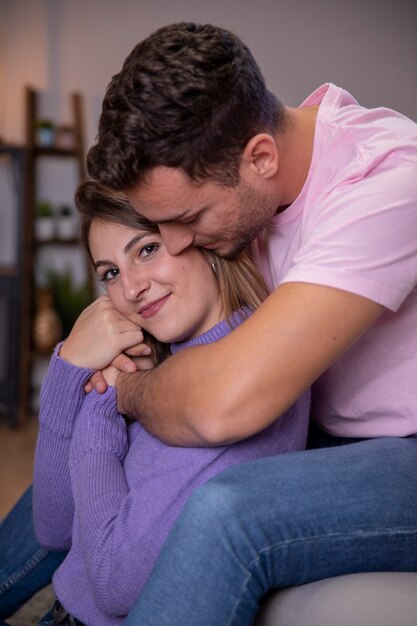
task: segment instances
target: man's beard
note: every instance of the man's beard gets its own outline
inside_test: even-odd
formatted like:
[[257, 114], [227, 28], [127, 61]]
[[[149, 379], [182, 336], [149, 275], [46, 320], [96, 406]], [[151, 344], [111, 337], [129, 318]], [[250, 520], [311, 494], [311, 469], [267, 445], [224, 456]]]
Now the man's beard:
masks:
[[239, 221], [234, 230], [225, 236], [231, 243], [231, 247], [224, 252], [215, 250], [216, 254], [222, 258], [227, 259], [232, 259], [248, 248], [254, 240], [258, 237], [268, 224], [274, 212], [269, 210], [270, 201], [266, 195], [254, 190], [253, 188], [241, 181], [238, 187], [238, 194], [240, 210], [239, 215]]

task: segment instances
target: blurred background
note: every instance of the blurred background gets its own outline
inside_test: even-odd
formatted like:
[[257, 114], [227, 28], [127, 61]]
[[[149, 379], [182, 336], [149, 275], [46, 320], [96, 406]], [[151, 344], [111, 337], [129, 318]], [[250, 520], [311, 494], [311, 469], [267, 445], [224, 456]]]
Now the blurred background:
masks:
[[210, 22], [235, 31], [253, 51], [270, 88], [286, 104], [297, 107], [317, 86], [330, 81], [349, 90], [365, 107], [387, 106], [417, 120], [417, 3], [413, 0], [297, 0], [209, 0], [0, 0], [0, 519], [6, 513], [31, 480], [34, 443], [37, 431], [38, 391], [52, 347], [66, 333], [73, 320], [96, 291], [85, 258], [78, 246], [72, 193], [85, 172], [84, 159], [88, 147], [94, 142], [102, 98], [111, 76], [120, 70], [122, 63], [135, 44], [161, 25], [179, 21]]

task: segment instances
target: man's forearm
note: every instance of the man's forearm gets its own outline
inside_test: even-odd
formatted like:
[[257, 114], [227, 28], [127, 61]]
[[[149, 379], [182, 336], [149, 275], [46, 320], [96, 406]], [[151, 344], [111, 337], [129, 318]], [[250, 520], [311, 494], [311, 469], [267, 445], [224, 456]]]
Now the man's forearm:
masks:
[[[145, 429], [163, 441], [171, 445], [196, 447], [201, 446], [215, 446], [235, 442], [259, 431], [264, 427], [264, 422], [258, 424], [253, 414], [263, 415], [262, 410], [258, 408], [257, 394], [252, 394], [250, 405], [245, 399], [243, 385], [240, 374], [233, 365], [233, 357], [230, 364], [226, 363], [226, 355], [229, 351], [224, 339], [212, 344], [191, 348], [171, 356], [156, 368], [131, 374], [120, 374], [117, 380], [118, 410], [122, 413], [131, 416], [141, 423]], [[242, 398], [250, 410], [246, 419], [239, 405]], [[222, 369], [224, 365], [228, 373]]]
[[233, 442], [257, 433], [283, 414], [318, 377], [324, 371], [382, 314], [383, 307], [363, 297], [336, 289], [300, 283], [289, 283], [279, 287], [250, 318], [226, 337], [215, 343], [188, 349], [170, 357], [155, 369], [131, 375], [120, 375], [117, 386], [121, 412], [134, 416], [153, 434], [167, 443], [186, 446], [219, 445]]
[[[192, 420], [187, 414], [185, 403], [190, 382], [183, 369], [186, 365], [182, 353], [173, 356], [156, 368], [137, 372], [130, 374], [120, 373], [117, 382], [118, 410], [122, 413], [138, 420], [147, 430], [160, 439], [172, 445], [194, 446], [209, 445], [202, 434], [196, 430]], [[201, 406], [201, 413], [205, 408]]]

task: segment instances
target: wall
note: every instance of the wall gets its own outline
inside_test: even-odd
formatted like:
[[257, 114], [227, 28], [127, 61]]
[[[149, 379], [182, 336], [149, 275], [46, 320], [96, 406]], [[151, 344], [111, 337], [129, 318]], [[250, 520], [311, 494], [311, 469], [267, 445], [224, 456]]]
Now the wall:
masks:
[[[174, 0], [4, 0], [0, 0], [0, 136], [7, 141], [22, 141], [24, 133], [23, 85], [30, 84], [42, 90], [41, 113], [61, 123], [69, 120], [68, 94], [72, 90], [81, 90], [85, 97], [88, 145], [94, 141], [102, 97], [112, 74], [119, 70], [124, 59], [135, 44], [159, 26], [175, 21], [188, 20], [217, 23], [238, 33], [252, 49], [272, 90], [288, 105], [297, 105], [320, 83], [331, 81], [348, 89], [366, 106], [390, 106], [417, 120], [417, 85], [415, 64], [417, 56], [417, 2], [413, 0], [297, 0]], [[75, 184], [67, 169], [50, 167], [41, 174], [40, 194], [57, 203], [71, 198]], [[8, 175], [0, 161], [0, 262], [11, 256], [13, 240], [6, 226], [13, 221]]]
[[[389, 106], [417, 120], [417, 87], [415, 63], [417, 58], [417, 2], [412, 0], [271, 0], [60, 0], [0, 0], [0, 138], [7, 142], [24, 142], [24, 86], [28, 84], [42, 91], [40, 113], [60, 123], [69, 121], [69, 93], [77, 89], [85, 95], [87, 147], [94, 142], [102, 98], [111, 76], [119, 70], [126, 56], [137, 42], [162, 25], [182, 20], [215, 23], [235, 31], [249, 45], [262, 69], [269, 86], [285, 104], [297, 106], [309, 93], [324, 82], [333, 82], [346, 88], [365, 106]], [[13, 199], [14, 181], [4, 161], [0, 159], [0, 264], [11, 262], [16, 255], [16, 218]], [[58, 203], [71, 201], [76, 181], [76, 175], [61, 164], [44, 164], [40, 172], [39, 196]], [[65, 266], [67, 260], [60, 258], [53, 263]], [[37, 372], [38, 383], [44, 374]]]
[[417, 82], [415, 76], [415, 61], [417, 57], [417, 3], [413, 0], [315, 0], [300, 0], [296, 3], [290, 0], [212, 0], [206, 3], [195, 0], [48, 0], [0, 0], [0, 37], [2, 41], [0, 75], [0, 134], [9, 139], [18, 140], [23, 138], [23, 114], [22, 87], [27, 81], [43, 90], [45, 113], [59, 117], [68, 115], [66, 96], [71, 89], [81, 89], [87, 98], [88, 140], [93, 142], [102, 96], [112, 74], [118, 71], [125, 57], [138, 41], [163, 24], [183, 20], [209, 21], [235, 30], [252, 49], [265, 74], [270, 87], [285, 103], [296, 105], [317, 85], [329, 81], [342, 85], [353, 92], [360, 101], [369, 106], [384, 104], [417, 119]]
[[[389, 106], [417, 120], [417, 87], [415, 63], [417, 58], [417, 2], [413, 0], [268, 0], [90, 0], [0, 0], [0, 137], [7, 142], [22, 142], [24, 138], [24, 86], [28, 84], [42, 91], [40, 114], [62, 124], [69, 121], [69, 93], [76, 89], [84, 93], [87, 139], [87, 147], [94, 142], [102, 98], [111, 76], [119, 70], [126, 56], [137, 42], [162, 25], [183, 20], [215, 23], [235, 31], [249, 45], [262, 69], [269, 86], [285, 104], [296, 106], [321, 83], [333, 82], [346, 88], [365, 106]], [[13, 200], [13, 179], [9, 170], [0, 158], [0, 263], [10, 263], [16, 255], [16, 219]], [[59, 203], [71, 201], [76, 181], [75, 173], [56, 163], [43, 164], [40, 174], [39, 196]], [[60, 257], [53, 262], [65, 267], [66, 259]], [[40, 381], [43, 373], [38, 371], [36, 378]]]

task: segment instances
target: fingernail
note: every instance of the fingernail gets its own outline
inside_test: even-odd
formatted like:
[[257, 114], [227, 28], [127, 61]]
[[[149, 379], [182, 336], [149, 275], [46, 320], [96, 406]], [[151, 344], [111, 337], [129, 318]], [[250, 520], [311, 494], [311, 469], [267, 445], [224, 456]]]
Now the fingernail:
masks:
[[147, 347], [143, 349], [142, 354], [143, 355], [150, 355], [151, 353], [152, 352], [150, 347]]

